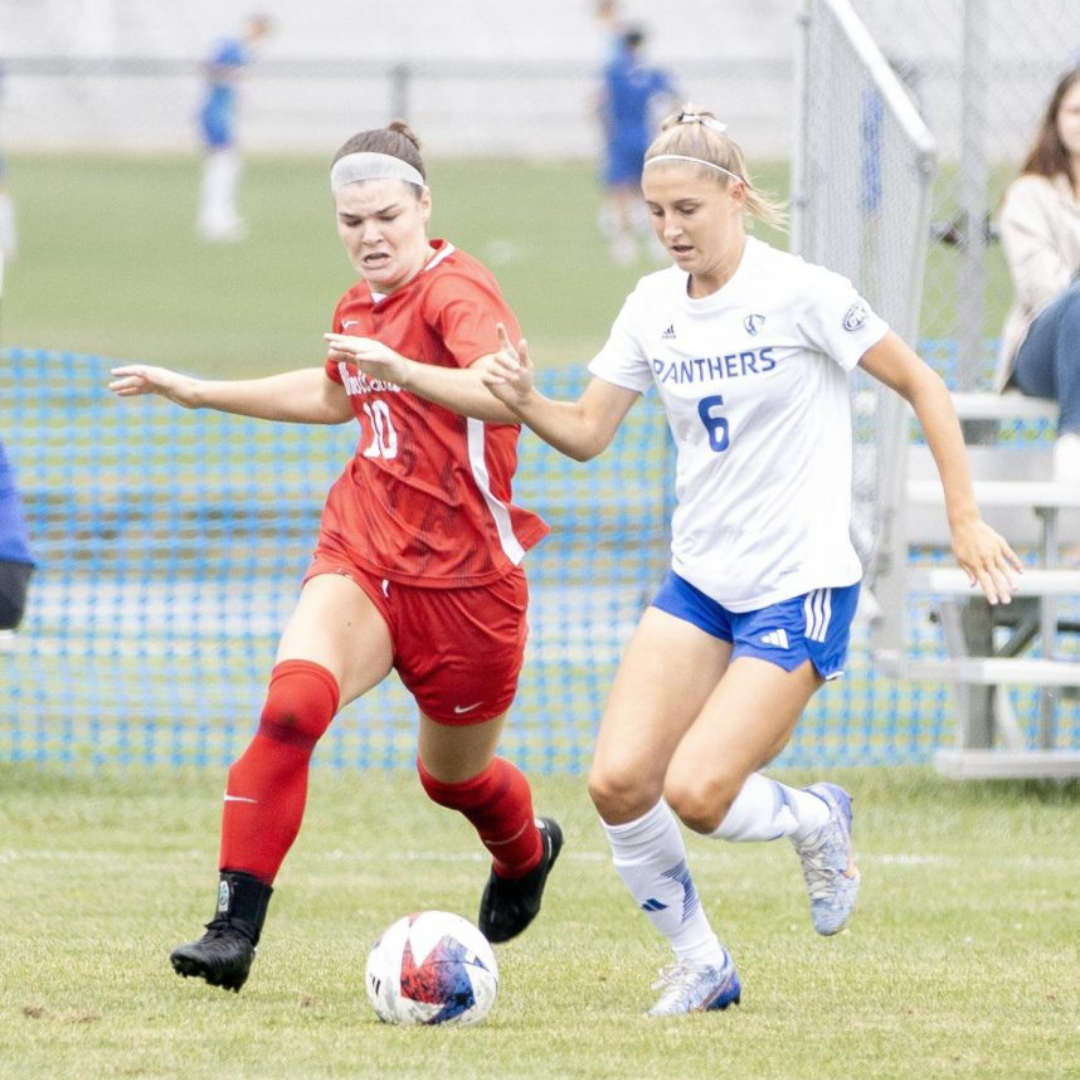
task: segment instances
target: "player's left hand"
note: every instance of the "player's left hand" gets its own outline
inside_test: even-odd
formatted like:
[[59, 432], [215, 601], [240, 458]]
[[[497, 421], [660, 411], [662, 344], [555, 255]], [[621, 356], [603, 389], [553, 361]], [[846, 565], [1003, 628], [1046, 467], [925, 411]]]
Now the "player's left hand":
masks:
[[1008, 604], [1017, 588], [1017, 576], [1023, 572], [1023, 564], [1006, 540], [978, 517], [970, 523], [957, 527], [953, 531], [953, 549], [959, 564], [968, 575], [972, 587], [979, 586], [990, 604]]
[[328, 345], [330, 358], [354, 363], [364, 374], [403, 387], [408, 380], [409, 360], [375, 339], [325, 332], [324, 338]]

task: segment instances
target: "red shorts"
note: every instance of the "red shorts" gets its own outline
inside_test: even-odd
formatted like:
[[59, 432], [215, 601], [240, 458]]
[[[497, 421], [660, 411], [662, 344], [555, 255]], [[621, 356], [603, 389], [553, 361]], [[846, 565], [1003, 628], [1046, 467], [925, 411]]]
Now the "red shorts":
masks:
[[303, 581], [322, 574], [340, 574], [355, 582], [375, 605], [389, 629], [396, 671], [424, 714], [442, 724], [467, 725], [489, 720], [507, 711], [513, 702], [523, 661], [527, 630], [528, 587], [524, 571], [518, 566], [498, 580], [484, 586], [440, 589], [395, 583], [351, 563], [340, 553], [319, 547]]

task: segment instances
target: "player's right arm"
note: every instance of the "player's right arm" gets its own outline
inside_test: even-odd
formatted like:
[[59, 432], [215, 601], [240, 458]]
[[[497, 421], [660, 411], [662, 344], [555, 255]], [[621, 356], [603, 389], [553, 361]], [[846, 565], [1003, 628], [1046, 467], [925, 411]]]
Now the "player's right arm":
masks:
[[587, 461], [601, 453], [611, 442], [621, 422], [639, 396], [636, 392], [593, 377], [577, 402], [555, 400], [546, 397], [536, 389], [526, 341], [521, 340], [516, 347], [511, 343], [504, 327], [498, 327], [500, 348], [497, 352], [478, 361], [482, 382], [494, 396], [508, 406], [518, 419], [560, 452], [578, 461]]
[[228, 413], [273, 421], [324, 424], [344, 423], [354, 417], [345, 389], [328, 377], [323, 368], [307, 368], [257, 379], [239, 380], [207, 380], [183, 374], [161, 367], [138, 364], [112, 368], [109, 389], [122, 398], [154, 393], [188, 409], [208, 408]]

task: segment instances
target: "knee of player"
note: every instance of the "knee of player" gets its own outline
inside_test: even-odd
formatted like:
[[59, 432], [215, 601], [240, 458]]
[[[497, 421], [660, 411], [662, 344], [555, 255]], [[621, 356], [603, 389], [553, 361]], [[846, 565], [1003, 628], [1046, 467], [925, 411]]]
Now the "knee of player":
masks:
[[675, 814], [686, 827], [699, 834], [707, 835], [716, 831], [731, 805], [734, 795], [728, 792], [725, 784], [714, 777], [703, 776], [698, 772], [694, 774], [683, 774], [671, 771], [665, 779], [664, 798]]
[[260, 732], [279, 741], [294, 741], [314, 744], [327, 729], [337, 710], [340, 692], [337, 681], [330, 671], [316, 663], [300, 660], [289, 660], [277, 664], [273, 670], [260, 719]]
[[594, 762], [588, 777], [587, 786], [590, 797], [599, 815], [606, 821], [628, 821], [644, 814], [656, 804], [660, 796], [659, 789], [653, 790], [651, 785], [636, 770]]

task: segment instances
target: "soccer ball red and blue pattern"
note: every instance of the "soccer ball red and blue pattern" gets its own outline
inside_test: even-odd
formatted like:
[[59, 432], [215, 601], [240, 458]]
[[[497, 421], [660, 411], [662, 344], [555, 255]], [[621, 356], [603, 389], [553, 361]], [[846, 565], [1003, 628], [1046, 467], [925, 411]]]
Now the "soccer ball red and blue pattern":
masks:
[[459, 915], [438, 911], [427, 911], [402, 917], [385, 930], [370, 951], [366, 971], [366, 986], [369, 999], [381, 1021], [403, 1025], [469, 1025], [484, 1020], [494, 1003], [498, 985], [498, 967], [491, 945], [475, 925]]

